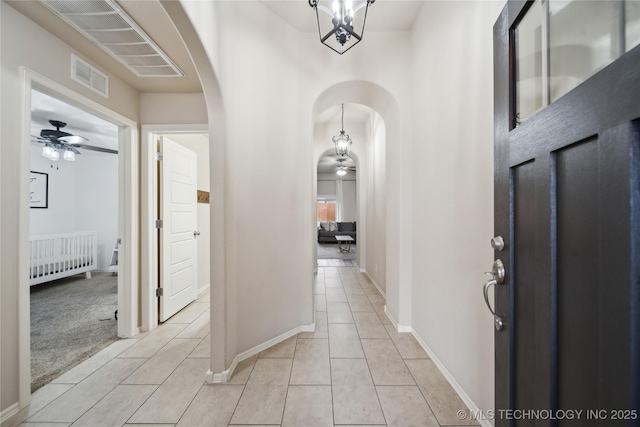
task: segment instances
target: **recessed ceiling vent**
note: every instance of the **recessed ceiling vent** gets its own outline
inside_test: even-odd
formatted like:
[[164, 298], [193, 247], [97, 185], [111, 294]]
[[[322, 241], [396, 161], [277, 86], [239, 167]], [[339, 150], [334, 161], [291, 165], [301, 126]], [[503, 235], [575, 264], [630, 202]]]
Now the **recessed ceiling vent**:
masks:
[[39, 0], [46, 6], [68, 23], [116, 59], [136, 75], [140, 77], [183, 77], [183, 73], [171, 60], [133, 20], [130, 16], [120, 9], [113, 0]]
[[71, 56], [71, 79], [108, 98], [109, 88], [109, 83], [108, 76], [103, 73], [79, 58], [73, 54]]

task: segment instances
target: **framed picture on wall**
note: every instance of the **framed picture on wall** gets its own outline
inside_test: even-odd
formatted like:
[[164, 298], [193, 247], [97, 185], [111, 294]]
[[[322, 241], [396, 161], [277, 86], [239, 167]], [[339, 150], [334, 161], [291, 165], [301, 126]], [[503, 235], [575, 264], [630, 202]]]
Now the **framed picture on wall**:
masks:
[[30, 208], [47, 209], [48, 207], [48, 174], [44, 173], [31, 171], [30, 176]]

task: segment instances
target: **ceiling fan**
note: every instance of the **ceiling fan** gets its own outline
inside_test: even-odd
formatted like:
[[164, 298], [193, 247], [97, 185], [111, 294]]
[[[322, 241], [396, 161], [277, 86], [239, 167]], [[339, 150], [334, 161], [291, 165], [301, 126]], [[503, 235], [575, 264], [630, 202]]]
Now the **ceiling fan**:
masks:
[[110, 149], [86, 144], [89, 140], [84, 137], [66, 132], [61, 129], [67, 126], [67, 123], [56, 120], [49, 120], [49, 123], [57, 129], [42, 129], [39, 136], [32, 135], [32, 140], [39, 143], [44, 144], [42, 155], [53, 161], [58, 161], [60, 157], [60, 152], [63, 152], [63, 159], [70, 161], [75, 161], [75, 154], [80, 155], [81, 153], [78, 148], [106, 153], [113, 154], [118, 154], [117, 150]]
[[348, 171], [353, 172], [357, 171], [355, 166], [345, 166], [343, 162], [347, 159], [343, 157], [341, 157], [336, 160], [339, 162], [339, 166], [337, 168], [336, 174], [340, 176], [342, 176], [346, 175]]

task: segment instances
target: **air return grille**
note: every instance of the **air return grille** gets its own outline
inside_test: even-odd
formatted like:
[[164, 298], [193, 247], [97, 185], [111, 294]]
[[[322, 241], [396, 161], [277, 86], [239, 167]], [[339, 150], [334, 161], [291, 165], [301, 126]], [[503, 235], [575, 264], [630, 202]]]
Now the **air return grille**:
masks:
[[108, 78], [105, 74], [101, 72], [76, 56], [72, 54], [71, 57], [71, 79], [108, 98], [108, 82], [109, 84]]
[[46, 6], [77, 30], [95, 43], [139, 77], [180, 77], [184, 74], [135, 22], [111, 0], [39, 0]]

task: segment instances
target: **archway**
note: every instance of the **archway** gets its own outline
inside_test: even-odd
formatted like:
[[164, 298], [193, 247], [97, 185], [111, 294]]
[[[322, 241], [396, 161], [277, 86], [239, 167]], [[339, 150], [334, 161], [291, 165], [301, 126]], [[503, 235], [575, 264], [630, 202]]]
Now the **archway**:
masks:
[[[226, 367], [231, 365], [235, 355], [235, 334], [229, 331], [228, 320], [235, 314], [235, 301], [226, 288], [225, 223], [225, 191], [224, 187], [225, 165], [225, 115], [221, 92], [216, 73], [205, 49], [182, 3], [170, 1], [161, 1], [162, 5], [181, 36], [198, 73], [206, 102], [209, 125], [210, 189], [211, 206], [210, 207], [211, 241], [210, 254], [210, 333], [211, 337], [210, 354], [210, 368], [207, 374], [208, 382], [226, 382], [228, 371]], [[209, 3], [189, 2], [191, 7], [214, 7]], [[208, 16], [205, 12], [198, 16]]]
[[[385, 179], [386, 199], [384, 203], [385, 211], [385, 240], [386, 250], [385, 261], [384, 286], [383, 291], [386, 297], [386, 307], [391, 317], [400, 324], [409, 324], [411, 313], [411, 284], [406, 278], [401, 281], [400, 273], [402, 260], [410, 260], [410, 244], [401, 242], [411, 242], [402, 234], [408, 232], [401, 225], [400, 196], [401, 192], [401, 162], [399, 150], [395, 149], [397, 142], [403, 138], [403, 132], [400, 123], [400, 118], [398, 102], [390, 92], [383, 87], [371, 82], [354, 80], [338, 83], [322, 91], [314, 103], [312, 110], [312, 122], [314, 123], [323, 112], [333, 106], [345, 103], [361, 104], [371, 108], [380, 116], [384, 127], [383, 131], [386, 144], [384, 153], [387, 173]], [[315, 214], [312, 220], [315, 229]]]

